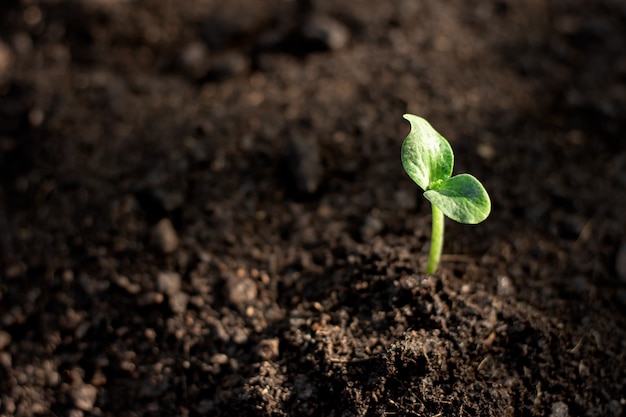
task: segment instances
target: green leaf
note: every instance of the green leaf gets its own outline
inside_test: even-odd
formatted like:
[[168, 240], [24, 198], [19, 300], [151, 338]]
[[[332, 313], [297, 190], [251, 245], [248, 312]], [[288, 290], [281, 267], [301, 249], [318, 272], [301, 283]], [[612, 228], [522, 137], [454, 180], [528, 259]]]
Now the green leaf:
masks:
[[433, 184], [430, 189], [423, 194], [431, 203], [435, 205], [448, 217], [460, 223], [473, 224], [479, 223], [486, 219], [490, 213], [491, 209], [491, 204], [489, 196], [481, 183], [474, 176], [467, 174], [460, 174], [455, 176]]
[[401, 152], [402, 163], [405, 170], [413, 181], [424, 190], [428, 190], [429, 186], [433, 183], [450, 177], [452, 173], [454, 160], [453, 152], [449, 143], [423, 118], [410, 114], [406, 114], [402, 116], [411, 124], [411, 130], [403, 142]]

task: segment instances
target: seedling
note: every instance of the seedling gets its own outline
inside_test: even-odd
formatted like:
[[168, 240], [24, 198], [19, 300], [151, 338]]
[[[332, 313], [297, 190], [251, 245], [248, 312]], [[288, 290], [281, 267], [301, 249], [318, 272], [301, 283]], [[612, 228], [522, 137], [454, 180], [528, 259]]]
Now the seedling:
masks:
[[419, 187], [423, 189], [425, 198], [431, 202], [432, 212], [432, 228], [430, 252], [426, 273], [433, 274], [436, 270], [440, 261], [443, 246], [444, 230], [444, 215], [458, 222], [468, 224], [478, 224], [487, 218], [491, 210], [490, 198], [482, 184], [473, 176], [469, 174], [452, 175], [454, 160], [454, 155], [451, 147], [447, 140], [442, 136], [423, 118], [410, 114], [402, 116], [411, 124], [411, 130], [402, 144], [401, 157], [403, 166], [408, 175]]

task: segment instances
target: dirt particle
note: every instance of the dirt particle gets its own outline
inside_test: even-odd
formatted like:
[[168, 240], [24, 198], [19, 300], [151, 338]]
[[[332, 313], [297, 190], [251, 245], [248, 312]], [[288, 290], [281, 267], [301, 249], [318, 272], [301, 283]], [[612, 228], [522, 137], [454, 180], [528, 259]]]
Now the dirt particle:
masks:
[[157, 276], [157, 287], [158, 291], [167, 295], [171, 296], [181, 291], [182, 281], [180, 274], [173, 272], [160, 272]]
[[253, 302], [257, 298], [258, 290], [255, 282], [251, 279], [247, 277], [242, 277], [232, 276], [227, 280], [226, 291], [228, 300], [242, 311], [244, 311], [246, 306]]
[[99, 387], [105, 385], [107, 382], [107, 378], [105, 374], [100, 370], [97, 370], [94, 374], [91, 380], [92, 385]]
[[227, 355], [222, 353], [216, 353], [218, 354], [214, 354], [211, 358], [211, 362], [214, 364], [220, 365], [224, 365], [228, 363], [229, 359]]
[[249, 338], [250, 331], [246, 328], [241, 328], [239, 327], [233, 330], [232, 339], [233, 342], [240, 345], [244, 344], [248, 342]]
[[0, 350], [4, 350], [11, 342], [11, 336], [8, 332], [0, 330]]
[[314, 194], [318, 189], [322, 180], [323, 170], [318, 142], [312, 137], [304, 137], [297, 135], [291, 137], [289, 145], [289, 162], [294, 184], [297, 192], [307, 195]]
[[169, 297], [169, 305], [172, 311], [177, 314], [181, 314], [186, 311], [189, 298], [188, 294], [183, 292], [179, 292], [174, 294]]
[[497, 294], [500, 296], [505, 297], [513, 295], [515, 292], [515, 288], [511, 279], [507, 276], [497, 276]]
[[207, 317], [207, 323], [210, 327], [211, 331], [211, 336], [216, 339], [224, 342], [229, 341], [230, 337], [221, 321], [213, 317]]
[[263, 360], [276, 360], [279, 356], [279, 338], [269, 338], [271, 339], [266, 339], [259, 342], [257, 346], [256, 351], [257, 355]]
[[567, 405], [563, 402], [558, 401], [552, 404], [550, 417], [569, 417], [569, 409]]
[[159, 304], [163, 302], [164, 298], [163, 294], [158, 292], [151, 291], [141, 295], [137, 300], [138, 305], [140, 306], [144, 306], [152, 304]]
[[110, 281], [105, 280], [101, 280], [97, 278], [85, 273], [81, 273], [78, 277], [78, 281], [85, 292], [86, 293], [92, 296], [98, 293], [105, 291], [110, 286]]
[[193, 79], [199, 79], [205, 76], [209, 70], [210, 66], [209, 52], [207, 47], [203, 42], [197, 41], [190, 43], [183, 48], [179, 61], [182, 71], [188, 76]]
[[496, 152], [492, 145], [484, 143], [477, 145], [477, 154], [482, 158], [488, 161], [489, 161], [493, 160], [496, 155]]
[[1, 398], [4, 409], [5, 412], [11, 415], [15, 413], [16, 409], [17, 408], [14, 400], [5, 396], [2, 396]]
[[16, 278], [25, 274], [27, 270], [27, 266], [23, 263], [15, 263], [5, 268], [5, 277], [8, 279], [12, 279]]
[[348, 42], [350, 38], [350, 32], [343, 24], [330, 16], [319, 14], [314, 14], [305, 23], [302, 28], [302, 37], [317, 49], [328, 50], [337, 50], [343, 48]]
[[84, 412], [82, 410], [76, 409], [70, 409], [68, 413], [68, 417], [82, 417], [84, 416]]
[[114, 274], [111, 279], [117, 285], [121, 288], [125, 290], [130, 294], [135, 295], [133, 294], [137, 294], [141, 291], [141, 287], [139, 284], [131, 282], [127, 276]]
[[175, 229], [169, 219], [165, 218], [159, 221], [152, 229], [151, 240], [154, 247], [166, 254], [171, 253], [177, 250], [179, 246], [179, 239]]
[[80, 384], [73, 388], [71, 392], [71, 397], [74, 405], [77, 409], [88, 412], [93, 410], [94, 406], [97, 396], [97, 388], [92, 385], [88, 384]]

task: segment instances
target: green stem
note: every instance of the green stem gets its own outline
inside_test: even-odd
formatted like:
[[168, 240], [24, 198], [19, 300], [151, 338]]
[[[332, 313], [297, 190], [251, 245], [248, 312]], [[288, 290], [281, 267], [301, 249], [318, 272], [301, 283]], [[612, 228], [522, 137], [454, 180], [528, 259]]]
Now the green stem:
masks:
[[431, 203], [432, 209], [432, 230], [431, 239], [430, 254], [426, 272], [428, 274], [433, 274], [437, 269], [442, 253], [444, 233], [444, 216], [442, 211], [438, 207]]

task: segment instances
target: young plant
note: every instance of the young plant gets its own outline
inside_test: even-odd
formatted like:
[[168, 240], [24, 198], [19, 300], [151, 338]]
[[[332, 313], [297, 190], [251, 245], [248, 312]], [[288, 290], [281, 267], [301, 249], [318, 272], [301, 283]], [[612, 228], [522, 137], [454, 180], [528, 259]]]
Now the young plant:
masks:
[[491, 204], [490, 199], [483, 185], [474, 177], [468, 174], [460, 174], [452, 177], [454, 158], [452, 149], [447, 140], [443, 137], [423, 118], [410, 114], [402, 116], [411, 124], [411, 130], [402, 144], [401, 157], [403, 166], [408, 175], [419, 187], [423, 189], [425, 198], [431, 202], [432, 212], [432, 228], [430, 252], [426, 273], [433, 274], [437, 269], [442, 253], [444, 233], [444, 215], [458, 222], [468, 224], [478, 224], [487, 218], [491, 210]]

